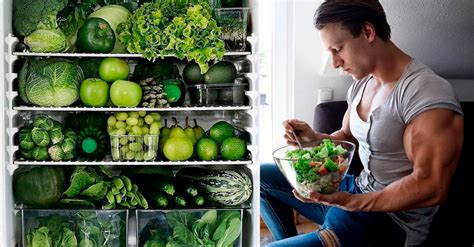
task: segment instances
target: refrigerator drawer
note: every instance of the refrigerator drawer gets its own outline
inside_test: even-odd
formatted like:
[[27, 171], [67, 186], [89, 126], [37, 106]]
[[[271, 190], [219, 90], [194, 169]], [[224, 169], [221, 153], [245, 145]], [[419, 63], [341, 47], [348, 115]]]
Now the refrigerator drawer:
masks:
[[22, 209], [22, 236], [23, 246], [29, 246], [32, 244], [36, 246], [49, 246], [57, 243], [61, 246], [112, 246], [123, 247], [127, 246], [128, 218], [128, 210], [64, 210], [48, 210]]

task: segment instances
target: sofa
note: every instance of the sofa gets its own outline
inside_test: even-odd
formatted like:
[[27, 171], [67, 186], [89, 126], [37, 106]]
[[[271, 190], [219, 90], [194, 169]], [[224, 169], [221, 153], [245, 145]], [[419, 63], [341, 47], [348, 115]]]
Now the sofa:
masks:
[[[474, 169], [474, 161], [469, 159], [469, 152], [474, 152], [472, 140], [474, 135], [474, 102], [460, 102], [464, 113], [464, 128], [465, 128], [463, 149], [458, 166], [453, 178], [447, 201], [442, 204], [438, 212], [434, 217], [428, 238], [425, 242], [423, 246], [451, 246], [455, 247], [466, 246], [474, 247], [474, 227], [469, 223], [474, 223], [474, 206], [469, 203], [473, 198], [469, 199], [470, 195], [474, 197], [473, 185], [474, 181], [472, 177]], [[346, 101], [335, 101], [322, 103], [316, 106], [314, 112], [314, 121], [313, 128], [317, 131], [324, 133], [331, 133], [341, 128], [343, 116], [348, 107]], [[356, 175], [363, 169], [359, 158], [356, 151], [348, 173]]]

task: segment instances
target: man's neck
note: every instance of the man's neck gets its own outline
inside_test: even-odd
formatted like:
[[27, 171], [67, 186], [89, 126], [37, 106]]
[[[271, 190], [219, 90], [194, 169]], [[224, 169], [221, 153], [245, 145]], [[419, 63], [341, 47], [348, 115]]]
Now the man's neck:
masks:
[[389, 42], [381, 42], [379, 51], [380, 50], [374, 64], [374, 69], [372, 74], [376, 81], [382, 85], [396, 83], [401, 77], [412, 58], [401, 50], [392, 42], [388, 41]]

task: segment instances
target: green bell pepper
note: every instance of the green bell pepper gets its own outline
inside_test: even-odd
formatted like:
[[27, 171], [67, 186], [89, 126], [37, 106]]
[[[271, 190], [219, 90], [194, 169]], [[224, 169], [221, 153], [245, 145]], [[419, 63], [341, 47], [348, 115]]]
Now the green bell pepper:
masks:
[[78, 31], [77, 36], [77, 41], [76, 46], [79, 52], [101, 53], [106, 53], [110, 52], [113, 48], [115, 44], [115, 36], [114, 32], [108, 22], [101, 18], [88, 18]]

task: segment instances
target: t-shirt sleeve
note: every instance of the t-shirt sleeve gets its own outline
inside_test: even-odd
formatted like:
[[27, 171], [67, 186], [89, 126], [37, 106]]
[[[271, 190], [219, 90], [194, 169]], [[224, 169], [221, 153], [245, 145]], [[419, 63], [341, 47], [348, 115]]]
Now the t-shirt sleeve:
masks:
[[410, 123], [416, 116], [425, 111], [433, 109], [449, 109], [462, 115], [462, 110], [452, 87], [448, 81], [434, 74], [426, 74], [418, 76], [409, 82], [406, 86], [401, 100], [402, 108], [401, 114], [405, 123], [406, 124]]

